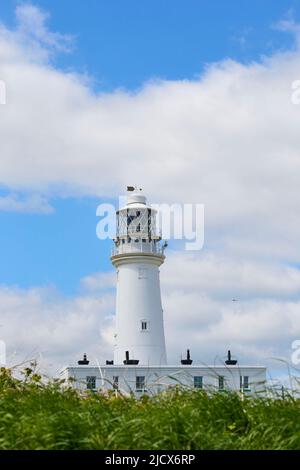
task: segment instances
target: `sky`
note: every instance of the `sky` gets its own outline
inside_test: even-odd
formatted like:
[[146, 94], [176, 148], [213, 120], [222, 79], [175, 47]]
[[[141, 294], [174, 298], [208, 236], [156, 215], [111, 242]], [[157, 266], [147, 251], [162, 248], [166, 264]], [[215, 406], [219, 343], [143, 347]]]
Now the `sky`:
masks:
[[273, 375], [284, 374], [291, 359], [293, 341], [300, 338], [300, 255], [299, 251], [300, 107], [292, 103], [292, 83], [300, 78], [300, 1], [155, 1], [46, 1], [24, 2], [3, 0], [0, 5], [0, 80], [6, 85], [6, 104], [0, 107], [0, 337], [6, 342], [10, 365], [36, 356], [47, 370], [56, 371], [64, 364], [76, 361], [83, 352], [102, 361], [111, 357], [114, 330], [115, 278], [109, 258], [112, 242], [96, 238], [96, 209], [100, 202], [116, 202], [129, 183], [142, 186], [150, 201], [161, 203], [200, 203], [205, 205], [205, 244], [201, 251], [185, 251], [182, 245], [171, 242], [166, 262], [160, 271], [169, 362], [176, 363], [189, 346], [195, 361], [209, 364], [223, 360], [228, 348], [242, 361], [252, 364], [266, 364]]

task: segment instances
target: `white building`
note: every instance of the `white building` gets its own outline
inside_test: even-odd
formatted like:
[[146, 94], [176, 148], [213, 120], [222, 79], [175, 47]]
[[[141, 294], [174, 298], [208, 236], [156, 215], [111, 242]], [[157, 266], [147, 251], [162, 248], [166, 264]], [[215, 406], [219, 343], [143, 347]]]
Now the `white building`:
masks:
[[81, 389], [119, 390], [125, 393], [133, 392], [137, 396], [143, 393], [155, 394], [175, 384], [199, 388], [240, 390], [246, 393], [260, 392], [264, 387], [266, 376], [266, 368], [261, 366], [242, 366], [232, 359], [229, 350], [227, 360], [220, 366], [211, 366], [195, 365], [187, 352], [187, 357], [179, 364], [167, 365], [163, 317], [160, 288], [159, 269], [165, 259], [165, 246], [162, 242], [156, 226], [156, 211], [147, 204], [145, 196], [139, 191], [133, 191], [129, 188], [127, 204], [117, 211], [117, 228], [111, 260], [117, 271], [116, 331], [115, 336], [114, 360], [101, 365], [97, 364], [91, 365], [85, 356], [77, 365], [67, 367], [60, 373], [64, 379], [75, 378], [74, 386]]

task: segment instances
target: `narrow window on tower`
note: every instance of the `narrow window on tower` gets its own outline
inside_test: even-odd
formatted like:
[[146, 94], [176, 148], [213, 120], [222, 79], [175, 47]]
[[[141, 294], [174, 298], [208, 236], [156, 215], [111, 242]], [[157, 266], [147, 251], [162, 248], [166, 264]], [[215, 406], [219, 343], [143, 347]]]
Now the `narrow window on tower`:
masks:
[[148, 331], [149, 329], [149, 322], [145, 320], [142, 320], [141, 323], [141, 331]]

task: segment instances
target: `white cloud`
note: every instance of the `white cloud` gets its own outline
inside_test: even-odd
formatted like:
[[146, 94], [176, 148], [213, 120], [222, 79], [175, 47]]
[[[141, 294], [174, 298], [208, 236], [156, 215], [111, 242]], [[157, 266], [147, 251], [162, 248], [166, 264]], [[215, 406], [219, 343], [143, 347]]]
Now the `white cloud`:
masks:
[[34, 5], [29, 3], [25, 3], [17, 6], [16, 10], [17, 32], [23, 39], [28, 40], [29, 38], [38, 43], [59, 51], [69, 52], [73, 41], [73, 37], [69, 35], [63, 35], [56, 32], [52, 32], [46, 27], [46, 23], [49, 18], [49, 14]]
[[89, 354], [92, 360], [97, 357], [102, 362], [108, 358], [105, 354], [111, 352], [111, 347], [108, 343], [110, 336], [106, 334], [112, 323], [112, 315], [114, 311], [114, 296], [105, 292], [100, 296], [87, 295], [87, 293], [83, 293], [72, 299], [64, 298], [51, 288], [33, 288], [26, 290], [2, 286], [0, 290], [0, 302], [1, 322], [0, 331], [1, 339], [6, 342], [8, 358], [8, 364], [13, 365], [28, 359], [38, 359], [46, 371], [56, 372], [63, 364], [75, 363], [81, 356], [85, 352]]
[[274, 298], [283, 299], [300, 298], [300, 270], [295, 267], [286, 266], [276, 263], [266, 263], [244, 259], [233, 259], [220, 254], [216, 255], [212, 253], [204, 251], [196, 254], [188, 252], [169, 252], [164, 270], [166, 278], [165, 286], [168, 291], [175, 289], [185, 292], [191, 292], [200, 291], [218, 298], [228, 300], [235, 298], [244, 300], [251, 298]]
[[[291, 268], [286, 268], [246, 262], [238, 262], [208, 254], [202, 254], [195, 256], [188, 254], [171, 253], [167, 258], [165, 265], [161, 268], [162, 292], [165, 316], [166, 335], [170, 359], [179, 361], [179, 354], [184, 354], [186, 349], [190, 348], [195, 361], [206, 363], [223, 360], [229, 348], [243, 362], [260, 363], [277, 368], [287, 368], [284, 364], [278, 365], [278, 359], [291, 363], [292, 342], [300, 336], [300, 305], [299, 270]], [[231, 299], [238, 299], [234, 303]]]
[[83, 289], [88, 291], [95, 292], [100, 292], [107, 289], [114, 288], [115, 286], [116, 278], [116, 274], [113, 272], [108, 272], [106, 273], [98, 273], [92, 274], [81, 279], [81, 285]]
[[50, 214], [54, 212], [54, 208], [50, 205], [46, 199], [41, 196], [37, 194], [26, 197], [22, 199], [15, 194], [11, 194], [9, 195], [0, 197], [0, 211], [11, 212], [15, 212], [37, 214]]
[[47, 63], [55, 52], [70, 52], [72, 49], [74, 37], [70, 35], [64, 35], [57, 32], [50, 31], [47, 27], [47, 21], [51, 15], [30, 3], [24, 3], [16, 6], [16, 28], [13, 30], [8, 30], [5, 26], [0, 24], [0, 57], [6, 60], [12, 65], [16, 61], [25, 65], [27, 61], [34, 63]]
[[294, 13], [293, 9], [290, 9], [287, 13], [285, 17], [274, 25], [274, 29], [276, 29], [283, 32], [289, 32], [293, 34], [297, 41], [298, 48], [300, 45], [300, 25], [295, 21], [294, 17]]

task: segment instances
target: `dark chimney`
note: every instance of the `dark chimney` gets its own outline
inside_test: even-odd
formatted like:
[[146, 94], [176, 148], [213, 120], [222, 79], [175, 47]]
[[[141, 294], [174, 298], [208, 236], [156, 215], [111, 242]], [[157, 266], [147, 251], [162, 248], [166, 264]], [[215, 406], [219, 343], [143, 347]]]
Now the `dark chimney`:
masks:
[[186, 359], [182, 359], [181, 362], [182, 365], [191, 365], [193, 361], [192, 359], [191, 361], [190, 355], [190, 351], [191, 350], [187, 349], [187, 357]]
[[225, 362], [226, 365], [235, 365], [237, 364], [237, 360], [233, 360], [231, 355], [231, 351], [229, 350], [228, 349], [227, 360]]
[[83, 356], [83, 359], [78, 361], [78, 365], [88, 365], [89, 363], [88, 359], [87, 361], [87, 356], [85, 353]]
[[125, 354], [126, 359], [123, 361], [124, 365], [137, 365], [139, 362], [139, 360], [131, 359], [129, 359], [129, 351], [126, 351]]

